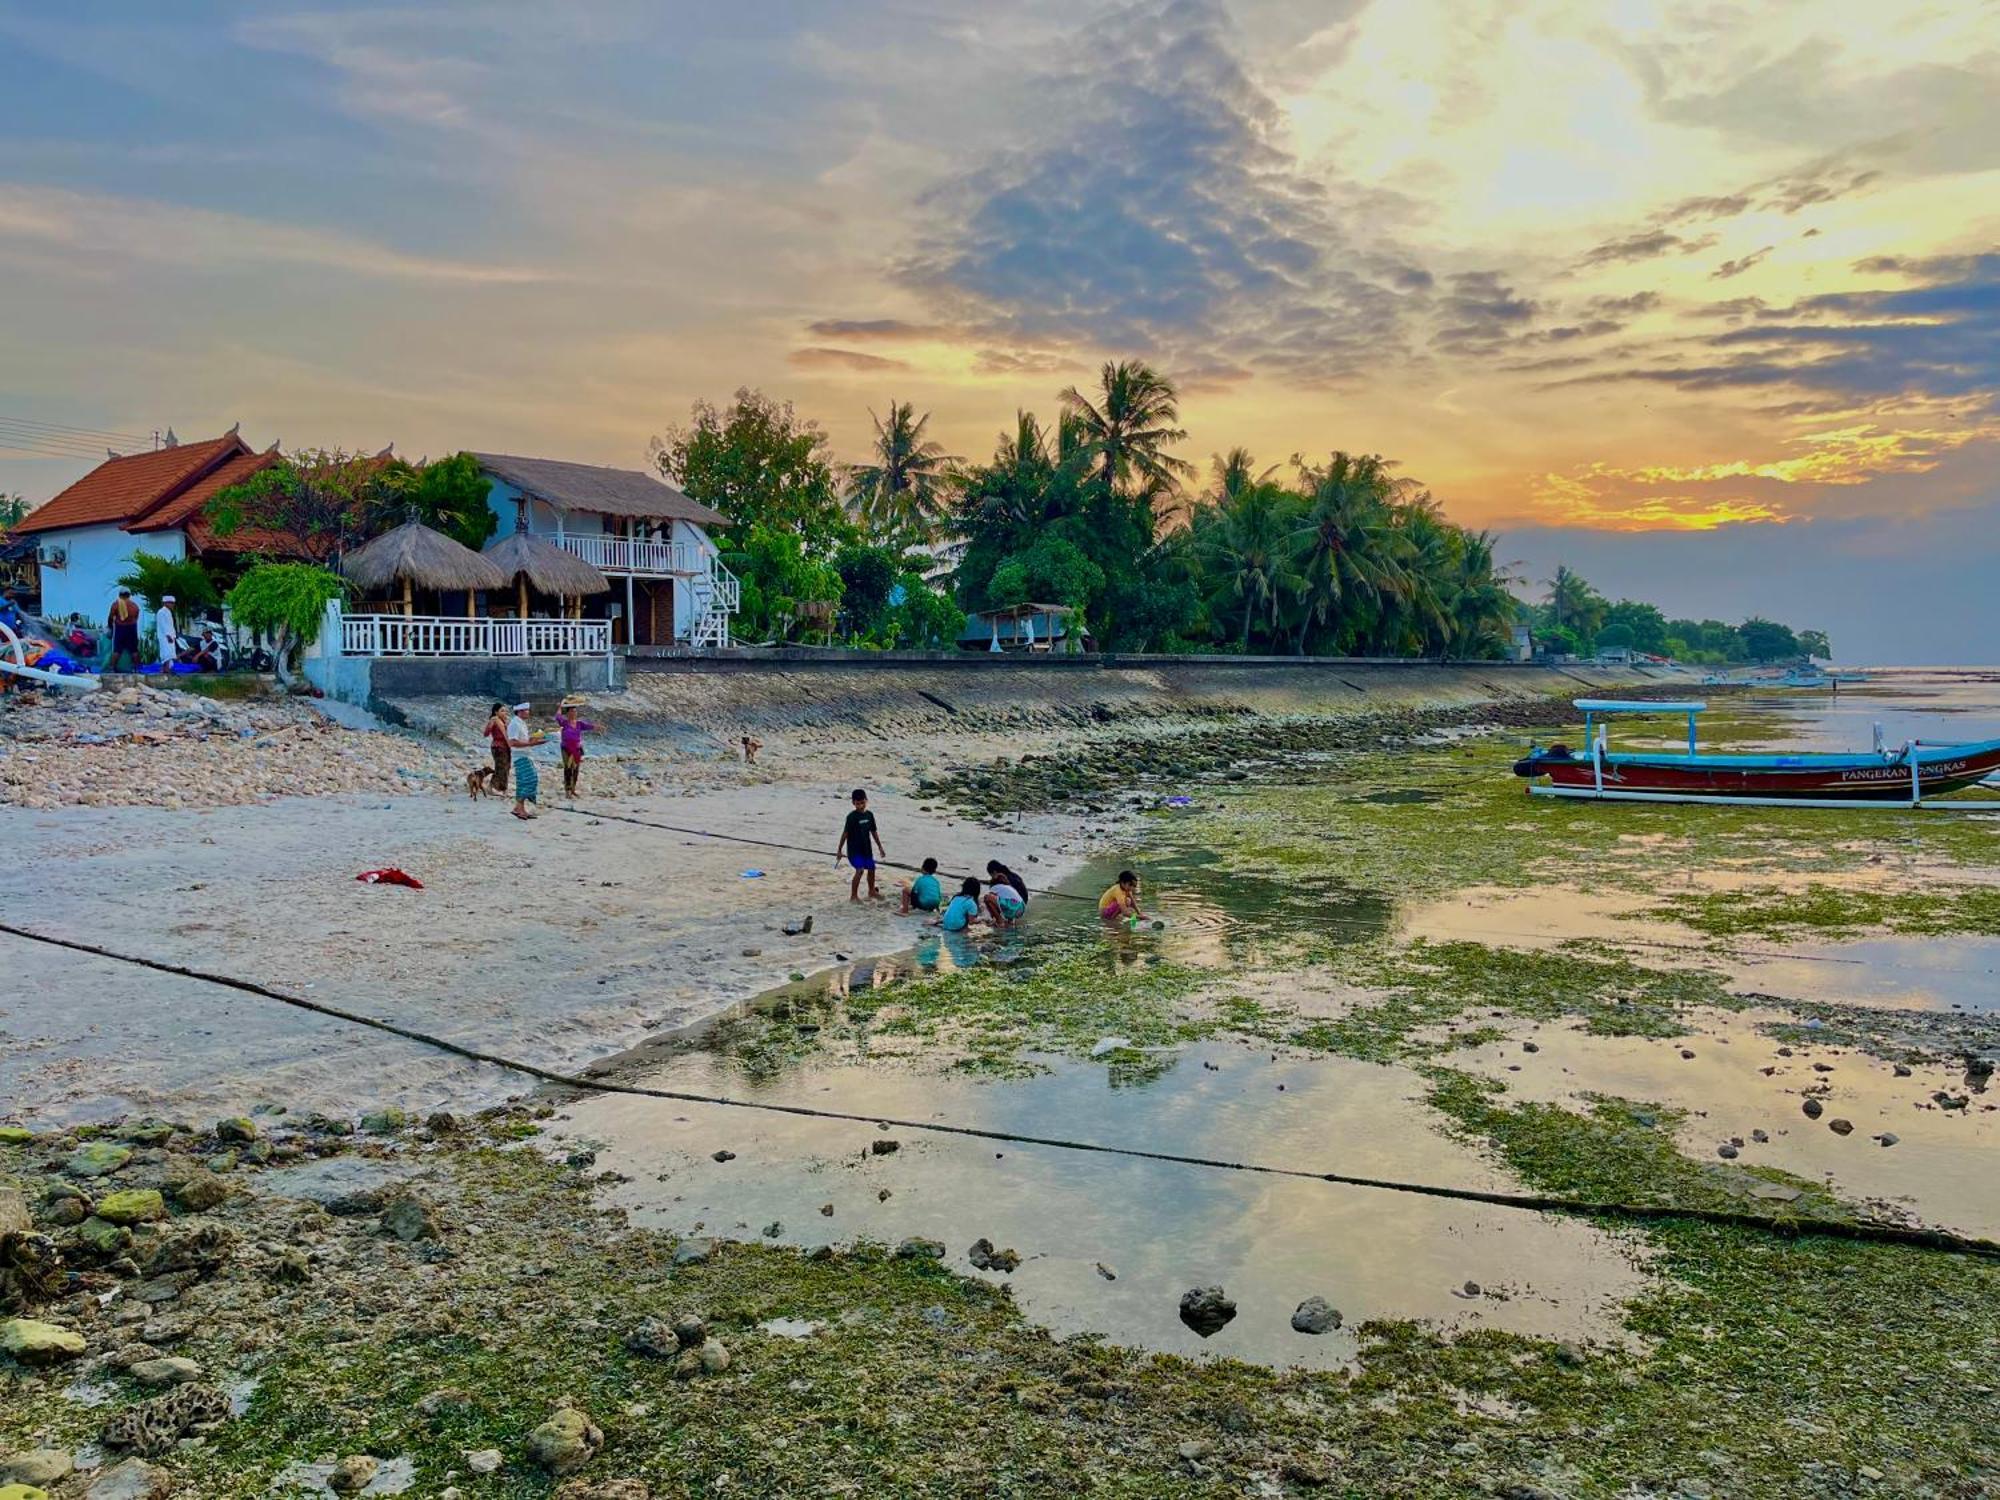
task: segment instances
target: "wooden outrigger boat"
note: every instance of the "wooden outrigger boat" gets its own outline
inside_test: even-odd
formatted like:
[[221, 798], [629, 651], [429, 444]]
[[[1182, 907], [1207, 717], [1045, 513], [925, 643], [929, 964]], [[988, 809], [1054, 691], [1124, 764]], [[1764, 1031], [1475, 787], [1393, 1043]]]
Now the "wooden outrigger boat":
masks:
[[[1706, 703], [1578, 699], [1573, 705], [1585, 714], [1583, 753], [1559, 744], [1533, 750], [1514, 765], [1514, 773], [1529, 780], [1530, 794], [1599, 800], [1749, 804], [1831, 808], [1919, 806], [1931, 798], [1973, 786], [2000, 770], [2000, 739], [1956, 744], [1914, 740], [1895, 750], [1884, 747], [1878, 725], [1874, 750], [1867, 752], [1799, 752], [1784, 754], [1721, 754], [1701, 751], [1697, 742], [1696, 720]], [[1687, 752], [1613, 752], [1603, 718], [1637, 713], [1687, 715]]]

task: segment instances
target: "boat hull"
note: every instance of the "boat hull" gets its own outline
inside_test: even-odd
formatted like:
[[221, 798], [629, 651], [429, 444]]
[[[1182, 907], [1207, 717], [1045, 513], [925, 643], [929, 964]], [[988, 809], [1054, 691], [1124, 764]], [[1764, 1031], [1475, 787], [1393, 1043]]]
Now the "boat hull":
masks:
[[1597, 767], [1589, 757], [1523, 762], [1523, 774], [1546, 776], [1548, 785], [1531, 787], [1533, 791], [1572, 796], [1669, 800], [1797, 802], [1819, 805], [1907, 804], [1973, 786], [2000, 769], [2000, 740], [1960, 746], [1919, 747], [1914, 772], [1906, 757], [1891, 760], [1862, 756], [1731, 757], [1607, 755], [1599, 778]]

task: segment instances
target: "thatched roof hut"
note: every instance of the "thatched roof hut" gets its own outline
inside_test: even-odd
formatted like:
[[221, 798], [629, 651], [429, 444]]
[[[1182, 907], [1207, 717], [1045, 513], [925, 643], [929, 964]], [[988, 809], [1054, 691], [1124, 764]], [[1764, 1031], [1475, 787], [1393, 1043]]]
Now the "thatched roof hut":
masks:
[[482, 555], [510, 578], [521, 577], [538, 592], [565, 598], [592, 595], [610, 590], [610, 581], [596, 566], [539, 535], [518, 530], [487, 548]]
[[410, 521], [372, 539], [345, 556], [339, 568], [344, 577], [365, 591], [385, 590], [400, 582], [405, 614], [412, 612], [412, 587], [439, 591], [505, 588], [511, 578], [485, 556], [420, 523]]
[[[520, 618], [527, 618], [529, 587], [541, 593], [579, 601], [582, 596], [609, 591], [610, 582], [598, 568], [559, 546], [522, 528], [487, 548], [482, 555], [515, 581], [518, 593], [517, 607]], [[580, 602], [571, 606], [574, 613], [580, 613]]]

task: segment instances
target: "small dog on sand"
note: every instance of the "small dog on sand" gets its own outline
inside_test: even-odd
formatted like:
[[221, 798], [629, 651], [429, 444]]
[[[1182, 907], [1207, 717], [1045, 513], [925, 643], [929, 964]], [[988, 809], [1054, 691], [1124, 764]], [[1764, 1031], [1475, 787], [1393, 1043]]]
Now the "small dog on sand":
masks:
[[484, 796], [497, 796], [491, 784], [494, 773], [492, 766], [485, 766], [468, 773], [466, 777], [466, 785], [469, 797], [475, 801]]

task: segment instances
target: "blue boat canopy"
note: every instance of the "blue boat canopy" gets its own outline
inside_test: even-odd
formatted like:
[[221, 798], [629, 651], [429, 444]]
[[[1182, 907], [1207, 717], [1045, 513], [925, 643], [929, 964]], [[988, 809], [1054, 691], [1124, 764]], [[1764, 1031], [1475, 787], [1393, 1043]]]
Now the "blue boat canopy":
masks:
[[1630, 712], [1688, 714], [1705, 711], [1708, 706], [1705, 702], [1688, 701], [1678, 702], [1631, 700], [1579, 699], [1572, 702], [1576, 709], [1591, 713]]

